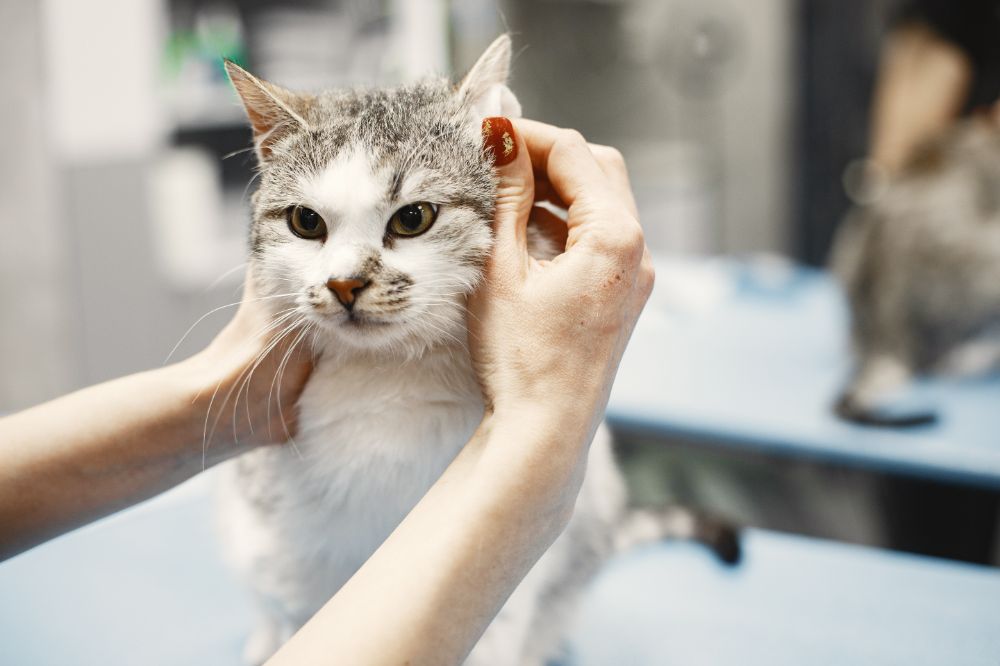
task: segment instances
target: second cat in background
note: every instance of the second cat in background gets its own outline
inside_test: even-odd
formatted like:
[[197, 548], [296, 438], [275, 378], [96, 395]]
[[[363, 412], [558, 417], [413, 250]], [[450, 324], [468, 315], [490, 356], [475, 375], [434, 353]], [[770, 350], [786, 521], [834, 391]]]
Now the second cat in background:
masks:
[[934, 411], [894, 408], [891, 395], [917, 374], [931, 372], [967, 374], [994, 368], [1000, 360], [1000, 129], [990, 120], [976, 119], [962, 123], [920, 148], [898, 175], [884, 183], [878, 200], [853, 210], [837, 235], [831, 266], [845, 286], [850, 305], [856, 372], [835, 407], [842, 418], [869, 425], [899, 427], [922, 425], [936, 420]]

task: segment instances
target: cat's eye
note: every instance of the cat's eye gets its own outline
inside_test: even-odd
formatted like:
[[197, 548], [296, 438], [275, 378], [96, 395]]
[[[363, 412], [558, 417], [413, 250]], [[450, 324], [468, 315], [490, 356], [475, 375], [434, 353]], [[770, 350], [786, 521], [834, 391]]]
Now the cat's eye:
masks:
[[325, 222], [321, 216], [312, 209], [302, 206], [295, 206], [288, 209], [287, 215], [289, 229], [296, 235], [304, 239], [317, 239], [325, 237], [327, 233], [327, 228]]
[[388, 231], [396, 236], [409, 237], [420, 235], [429, 229], [436, 219], [438, 212], [438, 207], [428, 202], [420, 202], [404, 206], [395, 212], [389, 222]]

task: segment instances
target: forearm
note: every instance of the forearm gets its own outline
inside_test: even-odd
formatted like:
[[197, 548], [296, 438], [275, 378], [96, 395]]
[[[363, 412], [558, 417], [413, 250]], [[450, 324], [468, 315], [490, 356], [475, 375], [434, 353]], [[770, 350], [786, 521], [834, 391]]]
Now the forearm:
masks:
[[550, 406], [533, 414], [489, 416], [446, 472], [373, 556], [321, 611], [268, 663], [273, 664], [439, 664], [460, 663], [520, 581], [561, 532], [571, 514], [582, 477], [592, 431], [589, 418]]
[[0, 420], [0, 558], [10, 556], [56, 535], [158, 493], [192, 476], [201, 469], [202, 421], [192, 407], [194, 380], [186, 365], [180, 364], [111, 381], [73, 393]]
[[872, 117], [870, 156], [881, 167], [891, 172], [900, 169], [919, 144], [948, 126], [959, 112], [967, 95], [972, 73], [968, 58], [959, 48], [938, 36], [928, 27], [915, 23], [902, 26], [892, 33], [884, 50], [875, 94]]

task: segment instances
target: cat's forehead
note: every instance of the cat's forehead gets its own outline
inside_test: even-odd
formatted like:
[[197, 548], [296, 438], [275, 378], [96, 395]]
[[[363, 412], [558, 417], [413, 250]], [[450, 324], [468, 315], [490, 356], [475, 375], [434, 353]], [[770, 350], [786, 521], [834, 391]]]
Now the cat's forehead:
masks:
[[345, 208], [371, 211], [384, 205], [407, 203], [416, 198], [440, 204], [470, 206], [484, 217], [492, 215], [493, 179], [491, 165], [482, 152], [478, 127], [468, 108], [460, 104], [450, 84], [433, 81], [392, 89], [334, 91], [320, 95], [305, 115], [310, 130], [292, 135], [276, 147], [261, 181], [260, 206], [274, 209], [294, 204], [328, 206], [331, 212], [343, 213]]
[[328, 93], [319, 97], [313, 109], [313, 116], [309, 121], [321, 132], [349, 143], [360, 143], [373, 153], [389, 156], [405, 148], [412, 149], [414, 142], [426, 142], [431, 133], [454, 132], [467, 124], [463, 110], [456, 102], [451, 88], [444, 81], [430, 81], [403, 87], [387, 89], [353, 90]]
[[300, 179], [300, 188], [306, 202], [324, 209], [337, 212], [348, 217], [376, 208], [388, 199], [389, 175], [384, 169], [378, 169], [373, 162], [371, 154], [356, 145], [348, 145], [324, 167], [312, 173], [303, 174]]
[[445, 166], [456, 157], [456, 149], [464, 154], [466, 160], [478, 158], [475, 142], [478, 134], [472, 126], [468, 111], [459, 104], [450, 86], [445, 82], [430, 81], [398, 88], [330, 91], [317, 97], [304, 115], [310, 130], [290, 136], [288, 142], [280, 147], [271, 166], [279, 170], [318, 170], [327, 168], [330, 163], [343, 160], [346, 154], [366, 152], [377, 166], [402, 168], [420, 165], [431, 167]]

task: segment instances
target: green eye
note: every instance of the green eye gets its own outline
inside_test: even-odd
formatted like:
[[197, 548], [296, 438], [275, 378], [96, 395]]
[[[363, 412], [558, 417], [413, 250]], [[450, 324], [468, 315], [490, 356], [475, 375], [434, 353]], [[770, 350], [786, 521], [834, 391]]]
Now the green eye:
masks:
[[296, 235], [304, 239], [318, 239], [326, 236], [327, 232], [327, 228], [325, 222], [320, 215], [311, 209], [301, 206], [295, 206], [288, 209], [287, 215], [289, 229]]
[[388, 231], [395, 235], [403, 237], [411, 237], [419, 235], [428, 230], [435, 221], [438, 211], [438, 207], [428, 202], [419, 202], [404, 206], [395, 212], [389, 222]]

